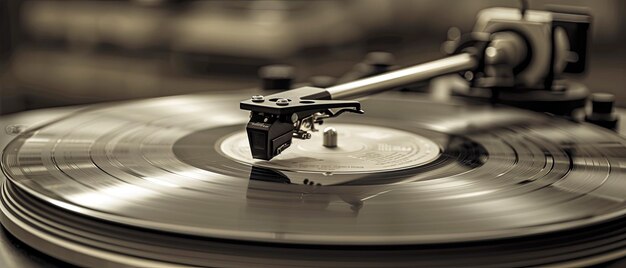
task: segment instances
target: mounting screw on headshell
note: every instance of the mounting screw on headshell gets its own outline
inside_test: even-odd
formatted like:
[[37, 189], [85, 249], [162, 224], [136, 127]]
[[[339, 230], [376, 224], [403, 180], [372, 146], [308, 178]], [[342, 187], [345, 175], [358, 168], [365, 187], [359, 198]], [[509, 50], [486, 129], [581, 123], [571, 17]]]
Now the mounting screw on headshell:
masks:
[[289, 104], [289, 100], [284, 98], [280, 98], [282, 99], [278, 99], [276, 102], [277, 105], [282, 106], [287, 106]]
[[254, 102], [260, 103], [258, 102], [264, 102], [265, 99], [264, 96], [260, 95], [254, 95], [255, 96], [252, 96], [251, 100]]

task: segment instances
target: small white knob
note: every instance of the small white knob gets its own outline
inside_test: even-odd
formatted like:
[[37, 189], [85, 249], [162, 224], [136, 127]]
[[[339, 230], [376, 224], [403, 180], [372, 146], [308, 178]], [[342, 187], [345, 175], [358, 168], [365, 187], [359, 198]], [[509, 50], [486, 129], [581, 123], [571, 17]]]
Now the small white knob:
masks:
[[338, 137], [336, 129], [332, 127], [328, 127], [324, 129], [323, 134], [323, 146], [330, 148], [334, 148], [337, 147], [337, 143]]

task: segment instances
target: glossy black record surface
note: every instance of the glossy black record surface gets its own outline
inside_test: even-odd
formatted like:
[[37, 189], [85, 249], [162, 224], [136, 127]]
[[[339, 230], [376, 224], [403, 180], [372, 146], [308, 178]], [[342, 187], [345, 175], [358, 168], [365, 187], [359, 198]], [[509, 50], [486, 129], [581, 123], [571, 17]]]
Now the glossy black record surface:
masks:
[[[360, 253], [363, 248], [386, 258], [397, 258], [399, 265], [429, 264], [431, 252], [441, 252], [437, 264], [453, 266], [465, 258], [468, 264], [482, 265], [490, 263], [534, 265], [606, 258], [610, 255], [621, 255], [623, 226], [613, 223], [625, 213], [626, 180], [623, 168], [626, 146], [622, 137], [599, 128], [514, 109], [450, 103], [436, 103], [414, 94], [391, 94], [363, 101], [366, 115], [343, 116], [334, 122], [398, 129], [424, 137], [435, 143], [441, 151], [437, 159], [414, 167], [391, 171], [364, 173], [301, 172], [287, 168], [276, 170], [234, 161], [219, 150], [223, 137], [243, 130], [248, 115], [238, 109], [238, 101], [246, 96], [196, 95], [162, 98], [88, 110], [21, 135], [5, 149], [2, 161], [3, 170], [9, 179], [3, 190], [3, 224], [20, 239], [50, 243], [49, 254], [81, 251], [82, 260], [108, 260], [114, 263], [145, 260], [192, 265], [220, 259], [230, 266], [237, 253], [225, 254], [198, 249], [204, 243], [222, 243], [250, 249], [239, 258], [252, 258], [251, 262], [276, 261], [277, 249], [300, 252], [284, 264], [360, 264], [375, 260]], [[571, 234], [593, 225], [615, 235], [589, 237]], [[512, 257], [519, 244], [535, 256], [522, 259]], [[492, 258], [476, 253], [482, 250], [502, 251], [503, 257]], [[69, 241], [86, 245], [89, 250], [72, 248]], [[154, 253], [170, 248], [171, 254]], [[569, 243], [581, 250], [565, 247]]]

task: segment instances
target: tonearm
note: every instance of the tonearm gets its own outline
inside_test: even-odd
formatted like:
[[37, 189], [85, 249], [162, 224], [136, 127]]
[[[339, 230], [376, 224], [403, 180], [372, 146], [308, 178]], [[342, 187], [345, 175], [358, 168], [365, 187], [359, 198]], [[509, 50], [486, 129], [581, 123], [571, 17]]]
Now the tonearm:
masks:
[[310, 138], [310, 131], [316, 131], [316, 125], [326, 119], [336, 117], [346, 112], [363, 113], [360, 102], [351, 99], [401, 87], [447, 74], [460, 73], [475, 87], [490, 88], [495, 90], [521, 88], [547, 90], [552, 90], [552, 83], [557, 76], [564, 72], [577, 73], [584, 71], [586, 63], [586, 44], [589, 16], [582, 14], [528, 10], [509, 8], [490, 8], [480, 12], [473, 31], [452, 41], [453, 48], [448, 56], [441, 59], [326, 88], [303, 87], [285, 91], [266, 96], [257, 95], [240, 103], [240, 108], [251, 111], [250, 121], [247, 125], [247, 133], [253, 158], [269, 160], [282, 152], [290, 146], [293, 138], [304, 139]]

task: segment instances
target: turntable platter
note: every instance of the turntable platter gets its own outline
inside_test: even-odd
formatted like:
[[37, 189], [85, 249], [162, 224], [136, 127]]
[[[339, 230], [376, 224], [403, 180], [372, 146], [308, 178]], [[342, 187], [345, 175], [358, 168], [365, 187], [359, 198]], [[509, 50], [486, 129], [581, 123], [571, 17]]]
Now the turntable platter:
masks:
[[[490, 250], [512, 250], [497, 244], [514, 245], [509, 239], [527, 239], [530, 252], [550, 239], [561, 239], [554, 233], [604, 230], [606, 234], [625, 227], [615, 222], [626, 213], [626, 184], [622, 167], [626, 154], [626, 142], [620, 137], [602, 129], [520, 110], [459, 103], [434, 103], [414, 95], [392, 94], [363, 101], [367, 115], [345, 116], [332, 122], [347, 139], [338, 154], [327, 153], [315, 139], [271, 161], [252, 161], [247, 155], [242, 130], [248, 116], [236, 106], [244, 96], [213, 95], [180, 96], [135, 102], [86, 110], [22, 134], [5, 149], [1, 165], [9, 180], [3, 187], [3, 224], [20, 239], [46, 241], [52, 245], [47, 253], [56, 256], [81, 250], [77, 264], [87, 265], [95, 259], [127, 264], [149, 259], [151, 264], [175, 264], [196, 265], [204, 258], [216, 257], [194, 247], [192, 243], [243, 243], [252, 248], [247, 257], [256, 256], [260, 242], [284, 249], [307, 249], [300, 253], [333, 254], [313, 247], [392, 247], [407, 249], [384, 254], [409, 254], [398, 259], [407, 265], [427, 260], [407, 252], [445, 245], [449, 249], [493, 245]], [[372, 134], [360, 137], [366, 130], [394, 137], [382, 144], [397, 146], [394, 160], [378, 166], [369, 160], [355, 161], [354, 152], [366, 148], [371, 155], [380, 149], [380, 144], [372, 143]], [[572, 250], [553, 241], [554, 251], [545, 251], [553, 260], [528, 265], [571, 261]], [[454, 265], [455, 256], [461, 252], [441, 250], [449, 256], [438, 261]], [[72, 243], [88, 244], [91, 251], [74, 249]], [[568, 242], [574, 245], [584, 238], [569, 234]], [[605, 251], [613, 254], [622, 249], [619, 243]], [[341, 257], [358, 259], [356, 250]], [[351, 168], [340, 161], [357, 163]], [[309, 157], [307, 165], [297, 158]], [[624, 234], [610, 236], [616, 240]]]

